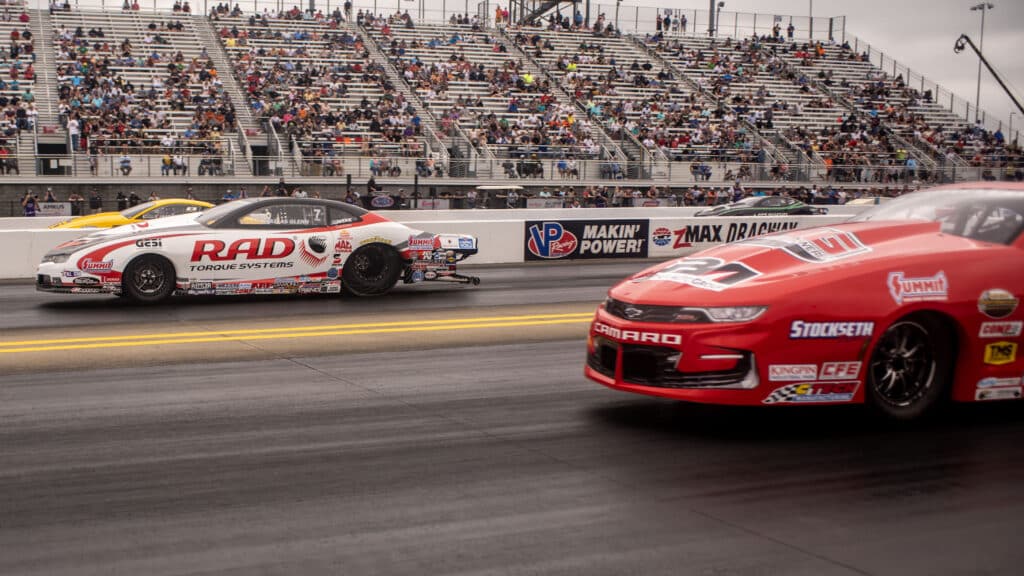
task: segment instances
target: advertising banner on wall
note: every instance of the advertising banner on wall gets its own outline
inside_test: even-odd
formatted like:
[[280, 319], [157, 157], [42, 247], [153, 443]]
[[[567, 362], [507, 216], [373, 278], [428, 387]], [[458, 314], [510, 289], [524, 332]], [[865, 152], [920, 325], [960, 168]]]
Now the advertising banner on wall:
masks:
[[72, 207], [70, 202], [40, 202], [38, 205], [37, 216], [71, 216], [72, 212]]
[[821, 216], [804, 217], [744, 217], [722, 218], [659, 218], [651, 219], [649, 256], [654, 257], [666, 257], [677, 256], [728, 243], [752, 238], [761, 235], [792, 230], [826, 223]]
[[525, 221], [524, 260], [639, 258], [648, 257], [649, 229], [649, 220], [645, 219], [635, 220], [561, 220]]

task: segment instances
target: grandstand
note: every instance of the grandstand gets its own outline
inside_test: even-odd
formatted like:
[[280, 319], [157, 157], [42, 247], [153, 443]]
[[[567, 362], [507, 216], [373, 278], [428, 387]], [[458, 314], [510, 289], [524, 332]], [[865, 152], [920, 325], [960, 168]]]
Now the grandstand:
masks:
[[207, 15], [171, 10], [67, 8], [29, 11], [8, 3], [0, 28], [13, 46], [0, 60], [6, 69], [0, 88], [0, 170], [9, 179], [40, 177], [50, 182], [134, 183], [207, 179], [250, 183], [282, 177], [320, 181], [378, 178], [387, 184], [409, 185], [416, 176], [443, 186], [475, 181], [521, 181], [529, 186], [564, 180], [568, 183], [679, 186], [745, 181], [755, 183], [823, 182], [890, 186], [955, 180], [1019, 178], [1021, 152], [995, 124], [973, 125], [936, 89], [881, 59], [851, 36], [824, 27], [782, 31], [777, 17], [754, 15], [752, 28], [724, 27], [709, 37], [694, 10], [690, 25], [655, 30], [615, 25], [603, 14], [591, 15], [591, 22], [556, 16], [533, 19], [529, 25], [495, 21], [490, 9], [474, 13], [374, 13], [357, 1], [351, 15], [337, 6], [324, 10], [213, 7]]

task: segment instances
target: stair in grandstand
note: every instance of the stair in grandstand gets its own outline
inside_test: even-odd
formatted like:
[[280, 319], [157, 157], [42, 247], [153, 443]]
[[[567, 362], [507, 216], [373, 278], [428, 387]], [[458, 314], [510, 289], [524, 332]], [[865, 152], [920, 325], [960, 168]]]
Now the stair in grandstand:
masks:
[[580, 0], [513, 0], [512, 4], [516, 4], [516, 13], [521, 14], [519, 21], [520, 25], [536, 20], [540, 19], [551, 10], [562, 4], [566, 4], [574, 7]]
[[53, 135], [58, 141], [64, 141], [64, 130], [58, 117], [57, 102], [58, 89], [56, 81], [53, 48], [55, 44], [53, 26], [48, 10], [35, 10], [31, 12], [33, 33], [40, 39], [35, 45], [39, 47], [35, 52], [38, 58], [36, 69], [37, 73], [35, 81], [36, 106], [38, 111], [37, 124], [41, 137]]
[[[860, 109], [842, 91], [837, 90], [825, 83], [820, 81], [811, 75], [809, 84], [818, 93], [826, 95], [835, 102], [842, 105], [845, 116], [852, 114], [861, 121], [867, 121], [864, 111]], [[889, 136], [896, 145], [903, 149], [924, 168], [933, 169], [937, 167], [937, 162], [927, 150], [923, 150], [907, 139], [893, 126], [889, 126]], [[784, 57], [783, 61], [785, 67], [795, 72], [795, 63], [790, 59]]]
[[215, 23], [205, 16], [196, 14], [193, 18], [196, 32], [203, 45], [207, 47], [207, 53], [218, 71], [223, 71], [218, 76], [235, 107], [237, 127], [244, 131], [249, 139], [259, 138], [262, 140], [254, 143], [261, 144], [266, 135], [261, 132], [259, 124], [252, 115], [251, 108], [241, 87], [234, 73], [227, 54], [222, 43], [218, 38], [214, 27]]
[[[661, 63], [663, 67], [672, 72], [675, 77], [680, 79], [694, 92], [698, 93], [706, 101], [711, 102], [735, 113], [734, 109], [726, 99], [717, 99], [707, 91], [704, 85], [696, 81], [674, 62], [670, 60], [658, 51], [645, 44], [643, 40], [634, 35], [629, 35], [630, 40], [651, 58]], [[741, 122], [756, 139], [758, 145], [767, 152], [768, 160], [774, 162], [788, 161], [782, 151], [778, 149], [777, 145], [771, 134], [764, 133], [746, 119]]]
[[448, 162], [449, 156], [449, 150], [457, 146], [455, 139], [435, 130], [437, 119], [431, 109], [408, 84], [395, 67], [392, 62], [384, 53], [375, 38], [358, 25], [353, 23], [345, 23], [344, 27], [360, 38], [374, 60], [383, 64], [384, 71], [388, 79], [395, 88], [416, 110], [421, 119], [421, 127], [428, 151], [438, 161]]
[[[495, 39], [503, 45], [509, 54], [515, 54], [523, 63], [527, 70], [537, 78], [547, 78], [553, 88], [552, 92], [559, 104], [576, 108], [581, 118], [588, 118], [592, 133], [603, 150], [602, 159], [630, 164], [634, 170], [639, 167], [639, 162], [646, 159], [646, 152], [635, 139], [616, 140], [610, 137], [599, 123], [589, 118], [587, 113], [563, 87], [563, 80], [550, 73], [550, 69], [542, 65], [527, 51], [518, 46], [508, 34], [508, 29], [498, 27]], [[597, 172], [600, 168], [589, 163], [586, 168]], [[596, 173], [583, 176], [596, 178], [601, 175]], [[640, 174], [631, 174], [631, 176], [640, 176]]]

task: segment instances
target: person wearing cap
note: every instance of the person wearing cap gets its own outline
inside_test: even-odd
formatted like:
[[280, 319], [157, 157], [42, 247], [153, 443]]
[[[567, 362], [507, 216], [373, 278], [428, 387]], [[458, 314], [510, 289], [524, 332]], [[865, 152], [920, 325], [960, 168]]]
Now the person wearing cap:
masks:
[[191, 200], [196, 200], [196, 198], [194, 194], [192, 186], [187, 186], [186, 189], [186, 199]]
[[135, 191], [130, 191], [128, 198], [129, 207], [134, 207], [141, 203], [141, 198], [137, 195]]
[[51, 202], [58, 202], [58, 201], [53, 192], [51, 187], [47, 187], [44, 202], [50, 203]]

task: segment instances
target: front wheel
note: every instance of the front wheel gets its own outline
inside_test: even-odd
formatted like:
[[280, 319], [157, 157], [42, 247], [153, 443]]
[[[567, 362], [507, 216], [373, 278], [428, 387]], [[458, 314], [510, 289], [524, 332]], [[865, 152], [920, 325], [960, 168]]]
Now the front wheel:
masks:
[[869, 362], [866, 380], [868, 401], [883, 414], [894, 419], [908, 420], [920, 417], [941, 400], [951, 381], [955, 348], [949, 331], [937, 319], [923, 316], [902, 319], [891, 325], [877, 342]]
[[122, 294], [137, 302], [146, 303], [156, 303], [169, 297], [175, 288], [175, 274], [173, 266], [164, 258], [157, 256], [143, 256], [131, 262], [126, 269], [122, 279]]
[[395, 285], [401, 275], [403, 267], [400, 257], [392, 247], [384, 244], [369, 244], [358, 249], [345, 261], [342, 271], [342, 286], [348, 293], [358, 296], [371, 296], [385, 293]]

